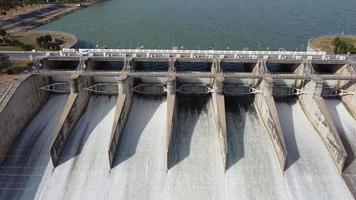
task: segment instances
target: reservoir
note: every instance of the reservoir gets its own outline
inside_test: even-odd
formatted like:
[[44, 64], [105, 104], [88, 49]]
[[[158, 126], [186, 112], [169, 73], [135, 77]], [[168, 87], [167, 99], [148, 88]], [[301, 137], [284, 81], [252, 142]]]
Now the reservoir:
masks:
[[106, 0], [106, 1], [81, 10], [38, 28], [45, 30], [56, 30], [70, 32], [76, 34], [80, 41], [79, 47], [93, 47], [106, 45], [111, 48], [134, 48], [138, 47], [168, 49], [174, 46], [185, 49], [242, 49], [246, 47], [255, 50], [276, 50], [282, 47], [291, 50], [305, 50], [308, 39], [319, 35], [342, 34], [356, 34], [356, 12], [354, 12], [356, 1], [352, 0], [342, 0], [338, 1], [332, 0], [243, 0], [174, 0], [170, 1], [164, 0]]

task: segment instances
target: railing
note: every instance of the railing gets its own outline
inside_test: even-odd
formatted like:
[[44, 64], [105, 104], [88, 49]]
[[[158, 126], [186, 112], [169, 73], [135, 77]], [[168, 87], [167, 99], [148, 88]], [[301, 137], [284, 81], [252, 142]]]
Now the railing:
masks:
[[75, 57], [79, 56], [90, 57], [121, 57], [144, 58], [168, 58], [172, 57], [181, 58], [191, 58], [200, 59], [198, 58], [211, 59], [217, 58], [220, 59], [250, 59], [257, 60], [255, 59], [288, 60], [303, 60], [336, 61], [356, 60], [355, 56], [345, 55], [329, 55], [324, 52], [307, 52], [285, 51], [235, 51], [213, 50], [166, 50], [144, 49], [80, 49], [76, 50], [72, 49], [64, 49], [58, 53], [61, 56]]

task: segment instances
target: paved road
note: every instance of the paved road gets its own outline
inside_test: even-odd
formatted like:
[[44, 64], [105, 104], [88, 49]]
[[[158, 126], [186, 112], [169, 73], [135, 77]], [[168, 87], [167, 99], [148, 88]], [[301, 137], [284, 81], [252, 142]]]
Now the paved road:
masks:
[[45, 17], [50, 14], [53, 14], [61, 12], [65, 9], [66, 9], [69, 7], [64, 5], [51, 4], [47, 6], [47, 7], [36, 10], [30, 12], [15, 16], [11, 18], [3, 20], [0, 20], [0, 27], [11, 26], [9, 25], [14, 26], [12, 25], [20, 26], [28, 24]]
[[0, 53], [8, 55], [11, 58], [9, 59], [18, 60], [29, 60], [32, 55], [32, 57], [33, 59], [40, 56], [44, 56], [47, 54], [44, 52], [39, 52], [41, 51], [35, 52], [18, 51], [0, 51]]

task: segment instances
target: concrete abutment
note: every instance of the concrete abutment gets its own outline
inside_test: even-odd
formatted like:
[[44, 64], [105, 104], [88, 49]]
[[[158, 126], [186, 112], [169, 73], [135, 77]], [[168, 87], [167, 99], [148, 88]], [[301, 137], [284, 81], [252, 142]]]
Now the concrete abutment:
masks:
[[22, 78], [13, 84], [3, 98], [4, 99], [0, 99], [0, 164], [4, 161], [8, 154], [10, 149], [15, 141], [17, 137], [26, 126], [32, 119], [40, 110], [43, 105], [47, 102], [49, 94], [47, 91], [39, 90], [39, 88], [50, 83], [50, 78], [48, 77], [33, 75], [24, 75]]

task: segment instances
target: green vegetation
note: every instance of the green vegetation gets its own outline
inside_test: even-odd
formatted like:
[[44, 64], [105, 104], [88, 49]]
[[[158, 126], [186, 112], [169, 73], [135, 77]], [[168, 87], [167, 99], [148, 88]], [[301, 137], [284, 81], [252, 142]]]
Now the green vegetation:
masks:
[[16, 74], [21, 73], [25, 70], [29, 68], [33, 65], [33, 62], [29, 61], [19, 61], [11, 60], [8, 58], [10, 57], [5, 54], [0, 54], [0, 73], [3, 72], [7, 73], [8, 74]]
[[343, 39], [338, 36], [338, 37], [335, 38], [333, 42], [334, 47], [333, 49], [333, 53], [338, 54], [345, 54], [349, 53], [354, 54], [356, 53], [356, 47], [351, 43]]
[[75, 38], [59, 33], [53, 32], [22, 32], [9, 35], [5, 32], [4, 36], [1, 36], [1, 29], [0, 32], [0, 50], [7, 51], [22, 51], [20, 50], [30, 51], [34, 49], [37, 50], [59, 50], [61, 47], [61, 45], [71, 47], [71, 45], [75, 44]]
[[0, 42], [0, 46], [9, 46], [18, 47], [22, 49], [22, 50], [29, 51], [35, 48], [32, 45], [26, 44], [24, 42], [17, 39], [12, 38], [7, 34], [5, 30], [1, 29], [0, 30], [0, 37], [1, 35]]
[[46, 35], [38, 37], [36, 39], [37, 44], [44, 49], [48, 50], [52, 49], [53, 50], [60, 50], [60, 44], [64, 43], [63, 42], [62, 40], [56, 39], [53, 42], [52, 37], [52, 36], [48, 34], [46, 34]]
[[356, 53], [354, 49], [353, 50], [351, 46], [356, 47], [356, 36], [323, 36], [312, 39], [310, 42], [310, 46], [314, 48], [319, 49], [328, 53], [332, 53], [343, 54], [349, 52], [353, 54]]

